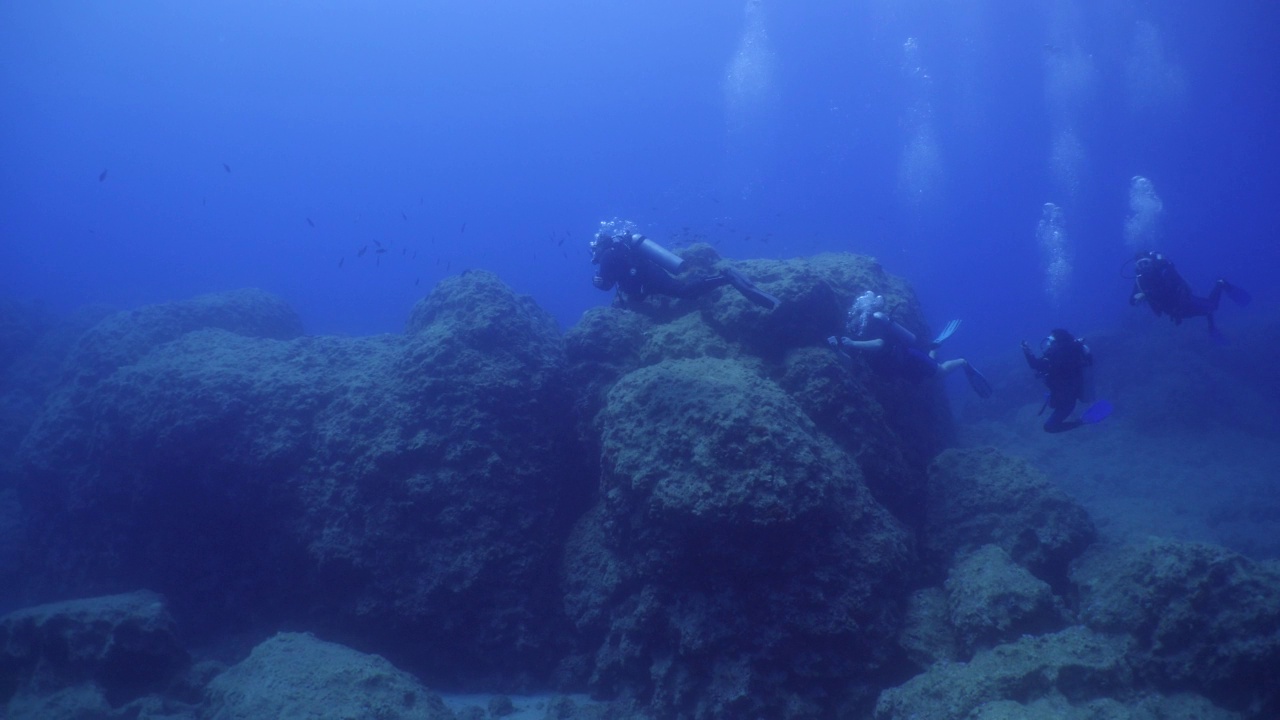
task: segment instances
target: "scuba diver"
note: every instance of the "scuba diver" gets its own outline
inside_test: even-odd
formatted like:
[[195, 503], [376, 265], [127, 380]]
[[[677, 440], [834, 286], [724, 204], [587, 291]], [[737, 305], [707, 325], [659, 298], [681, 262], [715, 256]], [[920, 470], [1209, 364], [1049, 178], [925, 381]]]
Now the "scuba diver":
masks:
[[1029, 365], [1045, 383], [1049, 391], [1040, 413], [1047, 407], [1054, 409], [1043, 427], [1046, 432], [1055, 433], [1071, 430], [1086, 424], [1094, 424], [1106, 418], [1112, 410], [1111, 404], [1103, 399], [1094, 403], [1076, 420], [1067, 420], [1076, 407], [1077, 401], [1088, 401], [1092, 394], [1091, 379], [1092, 355], [1084, 341], [1073, 337], [1066, 329], [1054, 329], [1042, 343], [1042, 356], [1036, 356], [1025, 339], [1020, 346]]
[[1224, 293], [1240, 306], [1246, 305], [1252, 300], [1248, 292], [1220, 278], [1216, 281], [1207, 298], [1194, 295], [1188, 283], [1176, 270], [1173, 264], [1160, 253], [1152, 251], [1139, 253], [1135, 258], [1134, 289], [1129, 300], [1131, 306], [1145, 301], [1157, 316], [1168, 314], [1175, 324], [1180, 324], [1186, 318], [1203, 315], [1207, 318], [1210, 333], [1216, 339], [1222, 339], [1215, 325], [1213, 314], [1218, 308], [1220, 297]]
[[845, 351], [871, 352], [874, 357], [884, 358], [886, 366], [890, 371], [917, 382], [939, 375], [946, 375], [958, 368], [963, 368], [972, 390], [982, 398], [988, 398], [992, 393], [991, 384], [964, 358], [939, 362], [936, 358], [937, 349], [960, 327], [960, 320], [952, 320], [934, 340], [926, 344], [921, 342], [920, 338], [902, 325], [894, 321], [884, 312], [885, 299], [871, 291], [866, 291], [856, 299], [847, 315], [846, 330], [852, 337], [829, 337], [828, 342], [844, 359], [851, 359]]
[[663, 295], [679, 298], [695, 298], [726, 284], [734, 286], [748, 300], [768, 310], [774, 310], [781, 302], [778, 298], [759, 289], [739, 272], [727, 268], [716, 274], [680, 278], [673, 276], [685, 270], [686, 261], [636, 231], [633, 223], [615, 220], [603, 223], [591, 243], [592, 263], [599, 266], [592, 283], [600, 290], [609, 290], [616, 286], [630, 298], [643, 299], [650, 295]]

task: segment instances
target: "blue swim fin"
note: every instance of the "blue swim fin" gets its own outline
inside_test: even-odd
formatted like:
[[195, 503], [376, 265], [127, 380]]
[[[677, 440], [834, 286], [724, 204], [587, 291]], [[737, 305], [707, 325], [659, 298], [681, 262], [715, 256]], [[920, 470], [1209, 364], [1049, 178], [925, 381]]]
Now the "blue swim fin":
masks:
[[1233, 285], [1229, 283], [1223, 283], [1223, 292], [1236, 304], [1242, 306], [1248, 305], [1252, 299], [1251, 295], [1244, 289]]
[[1083, 412], [1080, 419], [1084, 424], [1096, 424], [1107, 418], [1113, 411], [1113, 406], [1108, 400], [1098, 400]]
[[962, 321], [958, 319], [950, 321], [938, 335], [932, 340], [931, 347], [935, 349], [940, 346], [943, 342], [951, 337], [958, 329]]
[[984, 399], [988, 398], [993, 394], [993, 389], [989, 382], [983, 375], [970, 365], [964, 364], [964, 369], [966, 376], [971, 387], [978, 396]]

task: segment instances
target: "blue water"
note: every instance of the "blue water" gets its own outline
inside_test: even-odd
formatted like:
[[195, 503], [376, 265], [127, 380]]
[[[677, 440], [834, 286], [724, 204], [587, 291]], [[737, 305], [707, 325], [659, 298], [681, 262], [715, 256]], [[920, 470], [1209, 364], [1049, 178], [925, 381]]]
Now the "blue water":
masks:
[[[791, 257], [831, 249], [871, 254], [914, 284], [933, 323], [965, 317], [956, 352], [997, 354], [1056, 325], [1106, 329], [1131, 312], [1119, 267], [1137, 245], [1156, 246], [1174, 258], [1197, 289], [1225, 274], [1267, 303], [1278, 252], [1272, 199], [1279, 188], [1280, 57], [1274, 46], [1280, 11], [1273, 2], [900, 1], [654, 0], [643, 3], [558, 0], [536, 3], [438, 2], [178, 3], [141, 0], [123, 5], [82, 2], [9, 2], [0, 9], [0, 289], [65, 310], [93, 302], [125, 308], [249, 285], [281, 295], [303, 315], [310, 333], [398, 332], [412, 304], [443, 276], [470, 267], [489, 268], [571, 326], [586, 308], [609, 301], [591, 286], [586, 241], [602, 219], [626, 217], [669, 246], [706, 237], [727, 257]], [[1036, 238], [1046, 202], [1059, 206], [1058, 234], [1047, 248]], [[1159, 209], [1130, 197], [1134, 175], [1148, 179]], [[1125, 239], [1130, 218], [1142, 225], [1134, 243]]]

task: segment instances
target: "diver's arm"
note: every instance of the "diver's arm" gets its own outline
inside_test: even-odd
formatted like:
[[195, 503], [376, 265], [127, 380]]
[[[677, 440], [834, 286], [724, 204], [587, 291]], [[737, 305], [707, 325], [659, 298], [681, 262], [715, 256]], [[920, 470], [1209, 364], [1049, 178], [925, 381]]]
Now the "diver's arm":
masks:
[[1030, 368], [1038, 372], [1042, 372], [1047, 371], [1049, 367], [1049, 363], [1047, 359], [1042, 357], [1037, 357], [1032, 350], [1029, 344], [1024, 340], [1021, 345], [1024, 356]]

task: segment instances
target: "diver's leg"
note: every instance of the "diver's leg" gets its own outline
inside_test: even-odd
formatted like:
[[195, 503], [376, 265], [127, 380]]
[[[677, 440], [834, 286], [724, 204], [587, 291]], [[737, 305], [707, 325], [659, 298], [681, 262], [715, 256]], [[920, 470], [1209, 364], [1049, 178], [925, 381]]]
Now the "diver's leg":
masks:
[[1067, 421], [1066, 418], [1070, 416], [1075, 406], [1075, 401], [1072, 401], [1068, 404], [1063, 404], [1057, 407], [1054, 407], [1053, 412], [1049, 418], [1044, 424], [1043, 428], [1045, 432], [1052, 433], [1065, 432], [1080, 427], [1083, 423], [1078, 420]]

